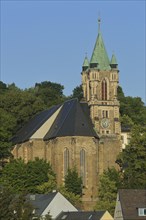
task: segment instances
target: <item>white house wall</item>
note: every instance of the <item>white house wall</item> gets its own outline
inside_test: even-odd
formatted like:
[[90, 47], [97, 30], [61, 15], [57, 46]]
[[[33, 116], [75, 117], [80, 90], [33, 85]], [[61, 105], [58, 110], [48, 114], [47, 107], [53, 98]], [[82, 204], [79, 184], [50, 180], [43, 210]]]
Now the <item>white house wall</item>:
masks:
[[57, 217], [62, 211], [78, 211], [64, 196], [60, 193], [58, 192], [47, 208], [46, 208], [42, 214], [42, 216], [44, 216], [50, 212], [50, 216], [51, 215], [53, 219]]
[[123, 220], [123, 217], [121, 205], [119, 198], [119, 194], [117, 194], [116, 207], [115, 206], [114, 220]]

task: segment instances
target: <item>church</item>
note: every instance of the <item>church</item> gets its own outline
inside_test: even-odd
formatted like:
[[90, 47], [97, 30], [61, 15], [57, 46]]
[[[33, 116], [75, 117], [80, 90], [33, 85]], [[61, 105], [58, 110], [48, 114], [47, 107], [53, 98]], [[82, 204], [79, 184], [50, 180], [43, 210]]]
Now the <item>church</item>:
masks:
[[97, 37], [90, 61], [86, 56], [83, 63], [81, 76], [82, 76], [83, 99], [80, 103], [77, 99], [72, 99], [46, 110], [41, 112], [35, 116], [20, 130], [15, 135], [12, 140], [14, 146], [13, 151], [14, 158], [23, 158], [26, 163], [30, 160], [33, 160], [37, 157], [42, 158], [50, 162], [57, 177], [57, 183], [58, 185], [62, 184], [68, 169], [76, 166], [79, 174], [82, 178], [84, 188], [83, 189], [83, 201], [86, 207], [94, 204], [97, 199], [97, 193], [99, 182], [99, 176], [109, 167], [116, 166], [115, 160], [121, 149], [121, 127], [119, 119], [119, 102], [117, 99], [117, 90], [119, 79], [119, 73], [118, 66], [115, 55], [113, 54], [110, 61], [107, 53], [100, 28], [100, 18], [98, 21], [98, 33]]

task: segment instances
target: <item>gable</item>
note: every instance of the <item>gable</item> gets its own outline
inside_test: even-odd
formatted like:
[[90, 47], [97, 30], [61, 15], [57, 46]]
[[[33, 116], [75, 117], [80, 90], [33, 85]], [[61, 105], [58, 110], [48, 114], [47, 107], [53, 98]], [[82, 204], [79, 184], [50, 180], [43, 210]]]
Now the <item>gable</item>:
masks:
[[146, 190], [144, 189], [120, 189], [119, 192], [119, 198], [121, 205], [123, 215], [123, 219], [135, 219], [139, 220], [142, 219], [146, 219], [146, 216], [139, 216], [138, 213], [138, 209], [141, 208], [146, 208]]
[[103, 215], [100, 220], [115, 220], [113, 218], [107, 210]]
[[72, 211], [77, 212], [78, 210], [65, 198], [62, 194], [58, 192], [56, 195], [46, 208], [41, 215], [44, 216], [50, 212], [50, 216], [51, 215], [53, 219], [57, 217], [62, 211]]

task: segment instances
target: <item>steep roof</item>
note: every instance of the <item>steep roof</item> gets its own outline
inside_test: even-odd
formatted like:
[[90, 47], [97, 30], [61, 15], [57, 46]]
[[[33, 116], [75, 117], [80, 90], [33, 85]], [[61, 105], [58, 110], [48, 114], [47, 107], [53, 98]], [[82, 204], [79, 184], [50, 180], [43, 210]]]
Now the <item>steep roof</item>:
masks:
[[[96, 133], [93, 128], [93, 125], [91, 121], [89, 111], [88, 104], [86, 103], [79, 103], [78, 99], [73, 99], [68, 101], [67, 101], [61, 105], [58, 105], [53, 107], [38, 114], [29, 121], [24, 127], [20, 129], [12, 139], [12, 143], [15, 144], [22, 143], [29, 140], [33, 138], [40, 138], [40, 137], [44, 140], [48, 140], [56, 137], [69, 136], [92, 136], [98, 138], [97, 134]], [[40, 129], [41, 131], [41, 136], [39, 136], [38, 137]]]
[[55, 219], [58, 220], [63, 220], [61, 219], [68, 220], [91, 220], [89, 219], [94, 220], [100, 220], [103, 215], [104, 215], [105, 211], [80, 211], [76, 212], [63, 212]]
[[138, 208], [146, 208], [146, 189], [120, 189], [119, 192], [119, 199], [121, 204], [123, 216], [123, 219], [126, 220], [126, 219], [129, 220], [142, 220], [146, 219], [146, 216], [138, 216]]
[[15, 136], [13, 136], [11, 140], [13, 144], [21, 143], [27, 141], [46, 121], [46, 120], [52, 116], [60, 106], [61, 105], [57, 105], [47, 110], [43, 111], [36, 115], [31, 119], [17, 132]]
[[117, 61], [115, 54], [112, 54], [112, 56], [110, 64], [118, 65], [116, 64], [118, 64]]
[[[45, 140], [57, 137], [66, 136], [92, 136], [97, 137], [97, 135], [93, 128], [93, 126], [91, 122], [89, 114], [87, 111], [87, 103], [85, 104], [79, 103], [77, 99], [73, 99], [66, 102], [64, 104], [60, 112], [51, 128], [48, 132], [44, 138], [44, 140]], [[85, 106], [83, 105], [86, 105], [86, 109], [85, 111]], [[83, 109], [84, 106], [84, 111]]]
[[91, 57], [90, 64], [94, 64], [95, 63], [99, 65], [99, 69], [102, 70], [110, 70], [110, 65], [108, 64], [110, 64], [107, 52], [106, 51], [106, 50], [102, 36], [101, 32], [99, 30], [98, 34], [94, 48], [93, 52]]
[[30, 201], [30, 202], [35, 209], [36, 210], [36, 214], [40, 216], [43, 212], [48, 206], [52, 201], [58, 192], [51, 192], [53, 193], [45, 194], [37, 194], [31, 195], [31, 194], [27, 196], [28, 201]]
[[82, 66], [84, 67], [88, 67], [89, 65], [89, 61], [87, 57], [87, 55], [85, 58]]

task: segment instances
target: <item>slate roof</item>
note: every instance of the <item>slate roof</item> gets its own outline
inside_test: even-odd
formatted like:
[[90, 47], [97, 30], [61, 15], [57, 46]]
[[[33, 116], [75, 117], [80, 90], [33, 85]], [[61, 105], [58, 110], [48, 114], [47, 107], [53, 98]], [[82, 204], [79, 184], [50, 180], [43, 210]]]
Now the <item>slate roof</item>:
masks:
[[48, 140], [56, 137], [69, 136], [90, 136], [98, 138], [98, 136], [94, 130], [93, 127], [90, 117], [88, 105], [87, 103], [81, 103], [76, 99], [72, 99], [68, 101], [67, 101], [61, 105], [58, 105], [53, 107], [38, 114], [29, 121], [23, 128], [19, 130], [16, 134], [11, 140], [13, 144], [24, 143], [22, 142], [28, 141], [31, 137], [48, 119], [62, 106], [62, 107], [51, 126], [44, 134], [43, 140]]
[[120, 189], [119, 192], [119, 199], [121, 203], [121, 206], [123, 215], [123, 219], [126, 220], [142, 220], [146, 219], [146, 216], [138, 216], [138, 208], [146, 208], [146, 189]]
[[35, 213], [40, 216], [43, 212], [48, 206], [54, 198], [58, 192], [51, 192], [53, 193], [45, 194], [37, 194], [31, 195], [31, 194], [27, 196], [28, 202], [29, 200], [35, 210], [36, 211]]
[[80, 211], [76, 212], [63, 212], [55, 219], [58, 220], [100, 220], [103, 215], [106, 212], [104, 211]]
[[79, 103], [77, 99], [73, 99], [75, 100], [72, 100], [65, 102], [59, 114], [51, 128], [48, 132], [44, 138], [44, 140], [46, 140], [57, 137], [66, 136], [93, 136], [97, 137], [97, 135], [93, 128], [89, 114], [89, 112], [87, 112], [88, 106], [87, 104], [83, 103]]
[[51, 117], [60, 106], [61, 105], [56, 105], [58, 106], [53, 106], [53, 107], [47, 110], [45, 110], [35, 116], [31, 119], [30, 119], [28, 123], [25, 123], [27, 124], [23, 126], [25, 127], [23, 127], [17, 132], [15, 136], [13, 136], [11, 140], [13, 144], [23, 143], [24, 142], [28, 140], [29, 140], [29, 139], [32, 135], [33, 134], [44, 124], [42, 123], [45, 123], [48, 118]]

